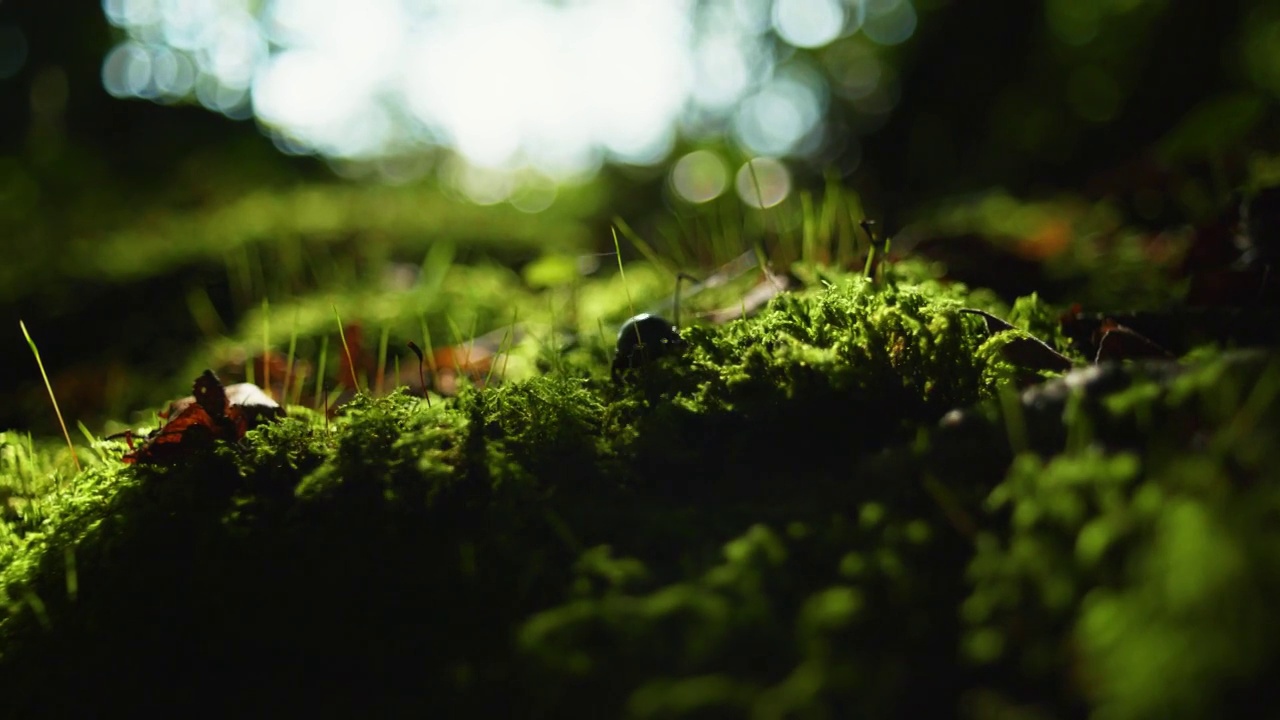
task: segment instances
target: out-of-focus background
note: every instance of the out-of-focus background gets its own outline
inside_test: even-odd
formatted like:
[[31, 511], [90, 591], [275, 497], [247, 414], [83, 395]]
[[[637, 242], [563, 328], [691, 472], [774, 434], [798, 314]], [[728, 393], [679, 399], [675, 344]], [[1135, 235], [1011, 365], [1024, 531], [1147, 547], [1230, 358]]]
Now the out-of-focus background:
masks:
[[[368, 0], [113, 0], [0, 3], [0, 342], [0, 426], [52, 431], [53, 419], [18, 319], [31, 328], [68, 416], [93, 423], [172, 396], [172, 379], [204, 362], [219, 337], [262, 336], [278, 347], [329, 322], [338, 308], [387, 321], [424, 327], [439, 336], [480, 334], [510, 323], [500, 290], [538, 287], [546, 258], [576, 258], [579, 274], [609, 270], [613, 227], [621, 222], [679, 265], [698, 261], [701, 238], [772, 211], [777, 224], [836, 187], [887, 228], [918, 238], [1017, 236], [1024, 258], [1053, 253], [1073, 233], [1147, 232], [1147, 249], [1189, 243], [1177, 228], [1206, 226], [1235, 206], [1239, 191], [1280, 183], [1280, 5], [1263, 0], [1197, 4], [1164, 0], [660, 0]], [[1090, 297], [1115, 304], [1141, 303], [1130, 274]], [[488, 267], [493, 298], [478, 300], [480, 277], [442, 267]], [[416, 297], [420, 307], [381, 309]]]

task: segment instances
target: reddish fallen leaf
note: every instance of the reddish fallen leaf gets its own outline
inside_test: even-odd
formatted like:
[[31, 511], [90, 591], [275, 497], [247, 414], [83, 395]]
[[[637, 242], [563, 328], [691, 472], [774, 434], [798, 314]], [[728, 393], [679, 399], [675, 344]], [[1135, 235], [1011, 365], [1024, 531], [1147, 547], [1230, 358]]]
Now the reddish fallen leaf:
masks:
[[146, 439], [146, 443], [121, 458], [126, 463], [167, 463], [211, 445], [214, 440], [239, 441], [249, 429], [283, 414], [283, 410], [256, 385], [242, 383], [224, 387], [211, 370], [206, 370], [194, 383], [192, 396], [171, 403], [167, 411], [159, 415], [167, 420], [166, 424]]
[[482, 387], [496, 357], [496, 351], [473, 341], [469, 343], [442, 348], [435, 351], [431, 364], [433, 368], [434, 387], [441, 395], [456, 395], [461, 386], [461, 378], [465, 377], [474, 385]]
[[501, 357], [522, 341], [528, 331], [524, 326], [513, 322], [510, 326], [500, 327], [456, 345], [436, 349], [428, 361], [431, 372], [431, 386], [441, 395], [456, 395], [461, 387], [461, 379], [465, 376], [474, 386], [483, 387], [490, 380], [501, 381], [507, 362]]
[[[278, 407], [277, 403], [273, 400], [257, 385], [250, 383], [236, 383], [231, 385], [221, 386], [227, 405], [234, 406]], [[167, 419], [179, 415], [198, 399], [194, 396], [189, 396], [171, 402], [168, 409], [157, 413], [160, 418]], [[206, 370], [206, 374], [212, 375], [216, 383], [217, 377], [211, 372]], [[204, 376], [197, 380], [197, 386]]]

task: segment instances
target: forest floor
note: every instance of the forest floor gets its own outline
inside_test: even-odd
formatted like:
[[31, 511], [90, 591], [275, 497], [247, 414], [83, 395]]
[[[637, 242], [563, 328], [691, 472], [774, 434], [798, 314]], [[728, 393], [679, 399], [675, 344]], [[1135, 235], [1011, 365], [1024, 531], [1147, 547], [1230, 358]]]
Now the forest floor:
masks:
[[[655, 256], [585, 280], [572, 252], [546, 253], [517, 272], [497, 263], [464, 263], [442, 242], [400, 282], [394, 261], [380, 263], [378, 290], [285, 295], [244, 310], [234, 330], [208, 343], [177, 372], [194, 394], [159, 420], [121, 417], [74, 449], [15, 431], [0, 433], [0, 693], [13, 716], [157, 709], [219, 715], [234, 713], [582, 717], [1076, 717], [1216, 717], [1270, 706], [1280, 663], [1280, 443], [1280, 366], [1272, 305], [1257, 269], [1202, 262], [1194, 277], [1183, 269], [1196, 252], [1225, 252], [1222, 230], [1185, 235], [1079, 231], [1034, 208], [1021, 210], [1034, 232], [970, 233], [962, 216], [940, 221], [927, 238], [859, 234], [840, 200], [831, 198], [754, 253], [723, 252], [676, 298], [674, 264]], [[615, 327], [642, 308], [678, 321]], [[1043, 300], [1037, 285], [1092, 309]], [[726, 249], [752, 244], [717, 231]]]

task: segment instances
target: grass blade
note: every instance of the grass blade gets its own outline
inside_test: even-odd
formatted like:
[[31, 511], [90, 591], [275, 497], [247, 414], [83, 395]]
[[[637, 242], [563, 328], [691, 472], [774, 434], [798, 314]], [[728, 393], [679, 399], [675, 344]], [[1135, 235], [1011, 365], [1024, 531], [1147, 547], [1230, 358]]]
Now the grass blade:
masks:
[[353, 392], [358, 392], [359, 388], [352, 357], [349, 346], [345, 337], [344, 329], [338, 312], [335, 304], [332, 306], [338, 327], [340, 337], [347, 360], [348, 368], [351, 379]]
[[62, 431], [70, 452], [72, 460], [78, 473], [82, 470], [68, 431], [38, 351], [36, 344], [29, 333], [24, 322], [20, 319], [20, 328], [34, 356], [49, 395]]

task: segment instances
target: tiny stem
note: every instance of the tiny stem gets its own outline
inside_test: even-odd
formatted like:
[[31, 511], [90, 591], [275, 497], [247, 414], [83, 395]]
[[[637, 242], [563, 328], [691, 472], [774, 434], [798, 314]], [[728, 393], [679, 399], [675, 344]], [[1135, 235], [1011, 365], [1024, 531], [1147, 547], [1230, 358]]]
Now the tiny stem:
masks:
[[383, 395], [387, 355], [387, 348], [389, 336], [389, 328], [385, 325], [382, 329], [379, 343], [378, 360], [375, 383], [375, 395]]
[[629, 308], [632, 316], [636, 315], [634, 305], [625, 276], [625, 272], [622, 261], [619, 242], [616, 227], [611, 229], [614, 247], [615, 247], [615, 255], [618, 265], [620, 275], [628, 301]]
[[420, 347], [413, 341], [409, 340], [406, 345], [414, 352], [418, 359], [418, 369], [421, 386], [429, 408], [431, 407], [431, 403], [423, 369], [425, 362], [424, 354]]
[[289, 398], [289, 390], [292, 377], [296, 349], [297, 333], [297, 313], [295, 310], [295, 316], [291, 332], [289, 348], [286, 363], [286, 369], [282, 387], [282, 399], [287, 405]]
[[867, 236], [869, 241], [867, 257], [863, 273], [866, 278], [874, 280], [873, 275], [874, 262], [877, 250], [877, 245], [873, 231], [874, 221], [865, 219], [858, 223]]
[[28, 332], [24, 322], [20, 319], [20, 328], [32, 351], [48, 392], [64, 437], [68, 445], [72, 460], [78, 473], [82, 470], [68, 431], [38, 351], [36, 344]]
[[[502, 341], [499, 346], [499, 354], [506, 346], [506, 354], [504, 358], [503, 365], [502, 377], [505, 377], [507, 364], [510, 356], [511, 346], [506, 345], [510, 336], [512, 345], [514, 345], [515, 340], [514, 335], [518, 311], [513, 311], [513, 317], [512, 322], [505, 333]], [[496, 366], [496, 356], [491, 364], [485, 380], [485, 387], [489, 386], [493, 371]]]
[[358, 382], [356, 378], [354, 365], [349, 346], [346, 339], [343, 326], [335, 304], [332, 305], [345, 355], [347, 360], [349, 373], [351, 378], [353, 392], [359, 392]]
[[312, 406], [318, 409], [321, 405], [322, 392], [324, 387], [324, 379], [326, 368], [328, 345], [328, 336], [324, 335], [321, 339], [321, 346], [317, 366], [317, 371], [316, 382]]
[[673, 314], [674, 312], [674, 324], [678, 331], [680, 325], [680, 310], [681, 288], [681, 283], [686, 280], [696, 282], [697, 278], [687, 273], [681, 272], [677, 274], [675, 292]]
[[[617, 228], [611, 228], [615, 250], [615, 254], [618, 264], [620, 275], [628, 301], [630, 312], [632, 317], [636, 316], [634, 303], [629, 291], [629, 287], [626, 280], [621, 256], [620, 247], [617, 235]], [[637, 342], [643, 344], [638, 324], [635, 328]]]
[[270, 384], [269, 329], [269, 301], [264, 297], [262, 302], [263, 312], [263, 377], [262, 388], [268, 397], [272, 397], [272, 392]]

